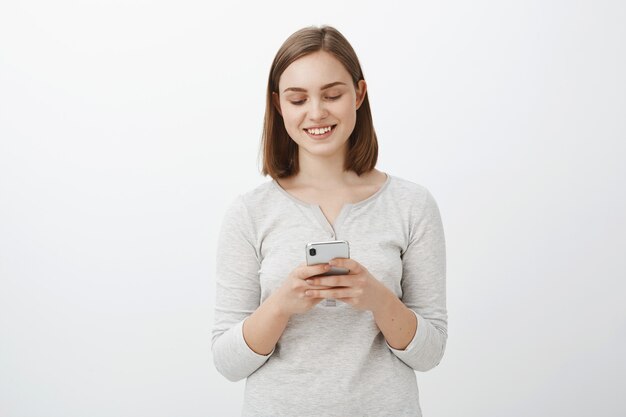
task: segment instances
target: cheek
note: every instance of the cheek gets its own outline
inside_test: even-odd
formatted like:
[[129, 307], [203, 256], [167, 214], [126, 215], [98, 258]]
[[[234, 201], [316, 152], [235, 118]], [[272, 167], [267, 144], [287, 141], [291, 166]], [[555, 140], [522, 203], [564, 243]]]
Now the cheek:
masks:
[[291, 128], [297, 128], [300, 121], [302, 117], [300, 112], [293, 108], [283, 107], [284, 110], [282, 115], [285, 125], [288, 129]]
[[299, 137], [301, 132], [300, 130], [301, 122], [301, 118], [296, 114], [291, 113], [287, 114], [283, 113], [283, 118], [285, 129], [290, 138], [299, 144]]
[[337, 113], [344, 122], [346, 125], [351, 126], [355, 124], [356, 122], [356, 107], [348, 104], [349, 105], [345, 105], [340, 109], [338, 109], [338, 113]]
[[348, 94], [338, 102], [334, 103], [333, 107], [333, 111], [336, 115], [340, 115], [344, 119], [349, 119], [352, 117], [356, 117], [356, 110], [355, 97], [349, 94]]
[[299, 123], [297, 119], [298, 118], [290, 117], [284, 117], [284, 121], [285, 127], [288, 133], [292, 136], [298, 132], [299, 130]]

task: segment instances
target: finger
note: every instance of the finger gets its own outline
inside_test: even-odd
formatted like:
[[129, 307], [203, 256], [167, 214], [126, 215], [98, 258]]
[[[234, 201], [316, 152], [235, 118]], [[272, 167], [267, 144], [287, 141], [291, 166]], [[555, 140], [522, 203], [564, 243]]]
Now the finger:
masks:
[[356, 296], [351, 288], [333, 288], [331, 289], [319, 289], [317, 290], [313, 289], [304, 291], [307, 298], [334, 298], [332, 299], [347, 298]]
[[334, 258], [328, 263], [332, 266], [345, 268], [349, 270], [348, 274], [358, 274], [362, 272], [363, 268], [359, 263], [352, 259], [348, 258]]
[[326, 289], [333, 288], [328, 286], [322, 285], [309, 285], [310, 286], [306, 287], [306, 290], [313, 289]]
[[321, 274], [328, 271], [331, 267], [327, 264], [319, 264], [315, 265], [309, 266], [304, 266], [299, 269], [296, 276], [301, 279], [306, 279], [312, 276]]
[[306, 280], [310, 285], [326, 286], [337, 287], [347, 287], [351, 285], [354, 281], [353, 277], [346, 275], [332, 275], [334, 276], [329, 276], [310, 278]]

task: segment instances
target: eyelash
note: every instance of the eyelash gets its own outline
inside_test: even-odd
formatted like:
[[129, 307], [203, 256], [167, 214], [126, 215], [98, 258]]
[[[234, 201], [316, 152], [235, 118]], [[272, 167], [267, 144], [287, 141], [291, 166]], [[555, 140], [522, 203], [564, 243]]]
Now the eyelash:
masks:
[[[303, 104], [305, 100], [300, 100], [298, 101], [291, 101], [291, 104], [296, 105], [301, 105]], [[328, 97], [327, 98], [332, 101], [339, 99], [342, 95], [336, 95], [338, 96]]]

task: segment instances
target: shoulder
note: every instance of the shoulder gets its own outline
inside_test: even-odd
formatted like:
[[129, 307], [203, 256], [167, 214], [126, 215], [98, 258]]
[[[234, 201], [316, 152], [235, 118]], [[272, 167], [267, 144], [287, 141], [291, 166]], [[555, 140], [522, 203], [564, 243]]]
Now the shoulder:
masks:
[[249, 207], [259, 207], [264, 205], [268, 203], [273, 195], [276, 191], [275, 186], [273, 183], [273, 180], [268, 180], [250, 190], [244, 192], [239, 195], [236, 200], [245, 205]]
[[405, 179], [393, 176], [390, 185], [394, 185], [390, 194], [395, 201], [399, 212], [404, 214], [404, 220], [408, 223], [411, 237], [420, 236], [427, 230], [435, 230], [436, 233], [443, 234], [442, 227], [441, 215], [438, 204], [429, 189], [424, 185]]
[[275, 201], [276, 195], [276, 186], [273, 182], [273, 180], [268, 180], [253, 188], [236, 195], [227, 206], [226, 212], [228, 216], [239, 217], [243, 216], [247, 217], [251, 217], [252, 213], [258, 213], [271, 206]]
[[388, 174], [391, 176], [389, 185], [391, 198], [403, 205], [417, 206], [422, 208], [429, 204], [435, 203], [434, 197], [427, 187], [419, 183], [400, 177]]

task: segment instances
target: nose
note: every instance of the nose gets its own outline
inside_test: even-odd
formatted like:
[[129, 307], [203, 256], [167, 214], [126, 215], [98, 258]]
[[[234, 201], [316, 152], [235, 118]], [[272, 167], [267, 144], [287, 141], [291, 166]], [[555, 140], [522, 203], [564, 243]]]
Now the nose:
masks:
[[315, 121], [324, 119], [329, 114], [322, 100], [311, 100], [311, 106], [309, 110], [309, 116], [311, 120]]

